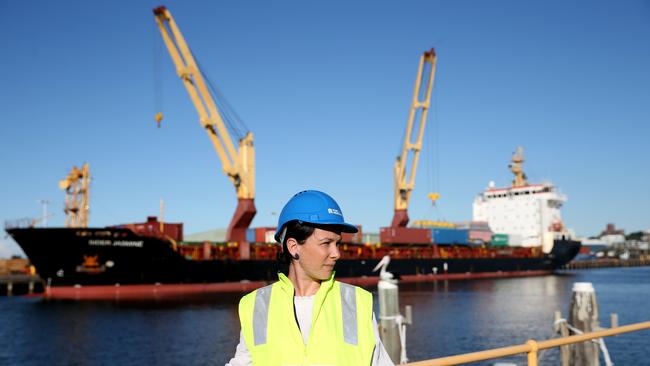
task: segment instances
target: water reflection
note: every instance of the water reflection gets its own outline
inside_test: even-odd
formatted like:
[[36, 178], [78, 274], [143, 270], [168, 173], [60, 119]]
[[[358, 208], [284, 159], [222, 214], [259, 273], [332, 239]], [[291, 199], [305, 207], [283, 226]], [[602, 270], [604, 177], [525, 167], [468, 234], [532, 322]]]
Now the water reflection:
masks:
[[[88, 302], [47, 301], [33, 298], [0, 298], [0, 334], [5, 344], [0, 349], [0, 365], [81, 365], [150, 364], [172, 365], [189, 364], [222, 365], [232, 356], [239, 337], [237, 306], [241, 294], [220, 294], [197, 297], [185, 297], [152, 301]], [[538, 277], [486, 280], [444, 281], [400, 285], [400, 305], [413, 305], [414, 324], [407, 330], [408, 355], [414, 361], [523, 343], [530, 338], [543, 339], [552, 338], [553, 312], [558, 309], [567, 314], [573, 282], [593, 282], [598, 298], [602, 325], [608, 325], [609, 312], [618, 312], [621, 324], [650, 320], [650, 268], [619, 268], [576, 272]], [[607, 344], [614, 362], [620, 364], [643, 364], [645, 348], [648, 342], [648, 332], [607, 338]], [[545, 355], [541, 365], [558, 365], [556, 350]], [[513, 357], [509, 361], [524, 365], [524, 357]]]

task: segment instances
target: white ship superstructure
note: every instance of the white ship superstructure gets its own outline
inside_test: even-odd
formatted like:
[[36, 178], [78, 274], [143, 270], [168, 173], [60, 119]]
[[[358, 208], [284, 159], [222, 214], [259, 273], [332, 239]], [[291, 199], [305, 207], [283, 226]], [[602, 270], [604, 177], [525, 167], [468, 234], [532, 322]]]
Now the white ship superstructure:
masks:
[[564, 194], [560, 193], [552, 183], [528, 184], [521, 168], [523, 161], [523, 149], [519, 147], [514, 155], [510, 167], [515, 175], [512, 186], [504, 188], [496, 188], [494, 182], [490, 182], [488, 188], [476, 197], [473, 204], [473, 221], [486, 221], [493, 232], [499, 234], [508, 234], [510, 246], [542, 246], [543, 251], [549, 253], [553, 247], [554, 239], [568, 239], [573, 235], [564, 228], [560, 209], [567, 198]]

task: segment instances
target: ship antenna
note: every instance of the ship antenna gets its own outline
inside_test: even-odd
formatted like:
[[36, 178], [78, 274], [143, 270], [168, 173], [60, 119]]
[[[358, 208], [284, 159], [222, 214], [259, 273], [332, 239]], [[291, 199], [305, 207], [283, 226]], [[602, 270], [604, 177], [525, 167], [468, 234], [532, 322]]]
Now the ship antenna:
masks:
[[524, 153], [524, 149], [522, 146], [518, 146], [515, 152], [512, 157], [511, 163], [509, 165], [510, 169], [515, 176], [512, 182], [512, 187], [520, 187], [525, 186], [528, 184], [526, 175], [523, 171]]

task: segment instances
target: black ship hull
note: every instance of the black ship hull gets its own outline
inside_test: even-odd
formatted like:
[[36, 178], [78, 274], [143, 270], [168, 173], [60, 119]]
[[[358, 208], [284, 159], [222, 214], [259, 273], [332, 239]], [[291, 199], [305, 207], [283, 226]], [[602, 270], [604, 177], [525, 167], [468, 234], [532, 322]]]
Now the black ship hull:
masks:
[[[113, 228], [81, 229], [55, 228], [49, 229], [23, 228], [7, 230], [24, 251], [48, 287], [114, 286], [137, 285], [166, 285], [265, 282], [277, 280], [277, 271], [282, 269], [277, 261], [268, 259], [263, 260], [215, 259], [207, 260], [185, 259], [174, 247], [174, 243], [160, 238], [138, 235], [127, 229]], [[574, 258], [580, 248], [580, 243], [569, 240], [556, 241], [552, 252], [534, 257], [466, 258], [393, 258], [390, 263], [389, 271], [403, 277], [423, 275], [540, 272], [555, 270]], [[339, 259], [336, 268], [337, 278], [356, 278], [377, 277], [372, 271], [381, 258], [366, 259]]]

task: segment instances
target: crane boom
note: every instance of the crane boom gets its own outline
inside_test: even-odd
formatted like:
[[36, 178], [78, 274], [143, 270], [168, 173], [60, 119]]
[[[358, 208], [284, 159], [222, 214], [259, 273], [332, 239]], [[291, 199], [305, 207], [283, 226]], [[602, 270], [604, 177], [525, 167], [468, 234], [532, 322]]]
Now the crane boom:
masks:
[[[418, 71], [411, 105], [402, 147], [400, 155], [397, 158], [394, 167], [394, 214], [391, 227], [405, 227], [409, 220], [407, 210], [411, 193], [414, 187], [414, 181], [416, 173], [428, 111], [430, 106], [430, 98], [435, 74], [436, 54], [433, 48], [422, 54], [419, 63]], [[419, 116], [417, 123], [417, 134], [414, 142], [412, 139], [415, 116]], [[425, 92], [422, 100], [420, 100], [422, 84], [424, 84]], [[426, 64], [430, 64], [430, 68], [426, 75], [424, 71]], [[410, 167], [410, 171], [406, 174]]]
[[176, 67], [177, 74], [181, 79], [199, 115], [199, 122], [208, 135], [221, 162], [223, 171], [234, 185], [238, 201], [238, 206], [228, 228], [227, 241], [245, 241], [245, 233], [256, 212], [254, 203], [255, 191], [255, 158], [253, 136], [252, 132], [247, 132], [245, 136], [239, 140], [239, 145], [236, 149], [221, 115], [192, 54], [169, 10], [162, 6], [153, 10], [156, 22], [169, 53]]

